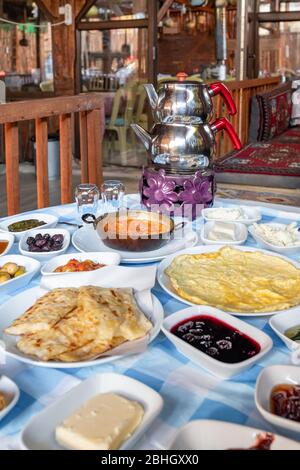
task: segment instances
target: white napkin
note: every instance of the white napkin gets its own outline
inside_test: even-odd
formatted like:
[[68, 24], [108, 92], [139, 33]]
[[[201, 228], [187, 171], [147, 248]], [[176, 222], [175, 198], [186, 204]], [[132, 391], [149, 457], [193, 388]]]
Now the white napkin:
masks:
[[[89, 285], [111, 288], [133, 288], [135, 292], [135, 298], [140, 309], [144, 312], [152, 312], [153, 306], [151, 292], [151, 288], [154, 287], [156, 276], [156, 265], [151, 266], [135, 268], [119, 266], [107, 266], [96, 271], [77, 273], [68, 273], [56, 275], [42, 276], [40, 287], [47, 290], [51, 290], [56, 288], [79, 287]], [[96, 357], [99, 358], [109, 356], [122, 356], [140, 353], [146, 350], [149, 340], [149, 334], [137, 340], [127, 342]]]

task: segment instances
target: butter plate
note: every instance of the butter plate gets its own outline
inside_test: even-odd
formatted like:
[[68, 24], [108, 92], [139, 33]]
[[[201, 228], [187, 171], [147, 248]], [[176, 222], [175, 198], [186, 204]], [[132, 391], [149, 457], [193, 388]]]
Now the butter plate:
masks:
[[62, 450], [62, 447], [55, 440], [55, 428], [91, 398], [96, 395], [102, 393], [116, 393], [129, 399], [134, 400], [141, 404], [144, 409], [144, 415], [141, 423], [131, 437], [121, 445], [120, 450], [130, 450], [144, 434], [146, 430], [161, 411], [163, 404], [163, 399], [156, 391], [136, 380], [123, 375], [112, 373], [105, 373], [94, 375], [82, 382], [31, 419], [22, 431], [21, 438], [21, 444], [24, 450]]

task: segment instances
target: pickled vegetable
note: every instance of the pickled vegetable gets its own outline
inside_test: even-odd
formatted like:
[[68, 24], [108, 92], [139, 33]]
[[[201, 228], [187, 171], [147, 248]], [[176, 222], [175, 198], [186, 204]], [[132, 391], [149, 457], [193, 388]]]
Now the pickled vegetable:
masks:
[[2, 284], [13, 279], [17, 277], [19, 277], [26, 273], [26, 270], [24, 266], [16, 265], [18, 264], [11, 262], [7, 262], [9, 263], [6, 263], [2, 266], [0, 266], [0, 284]]
[[18, 271], [19, 267], [16, 263], [7, 263], [2, 266], [1, 270], [7, 272], [10, 276], [14, 276], [17, 271]]
[[1, 272], [0, 270], [0, 284], [1, 284], [10, 280], [11, 278], [11, 276], [6, 272]]
[[36, 219], [27, 219], [29, 220], [24, 220], [17, 222], [13, 223], [8, 226], [8, 230], [11, 232], [20, 232], [33, 229], [42, 226], [46, 224], [44, 221], [40, 221]]

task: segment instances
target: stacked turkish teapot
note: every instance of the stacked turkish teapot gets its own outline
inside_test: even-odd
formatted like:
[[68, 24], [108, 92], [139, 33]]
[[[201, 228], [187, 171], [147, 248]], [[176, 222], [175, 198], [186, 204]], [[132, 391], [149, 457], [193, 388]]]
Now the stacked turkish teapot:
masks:
[[227, 132], [235, 148], [240, 149], [241, 143], [234, 129], [228, 120], [222, 117], [210, 122], [213, 114], [213, 106], [212, 97], [218, 95], [222, 96], [227, 107], [230, 115], [236, 114], [236, 107], [230, 92], [223, 83], [203, 84], [199, 82], [186, 80], [186, 74], [179, 73], [176, 81], [161, 81], [157, 92], [152, 84], [144, 85], [152, 111], [155, 124], [150, 133], [137, 124], [132, 124], [131, 127], [147, 149], [151, 161], [151, 165], [155, 170], [164, 169], [166, 174], [191, 174], [195, 172], [212, 168], [216, 133], [222, 130]]

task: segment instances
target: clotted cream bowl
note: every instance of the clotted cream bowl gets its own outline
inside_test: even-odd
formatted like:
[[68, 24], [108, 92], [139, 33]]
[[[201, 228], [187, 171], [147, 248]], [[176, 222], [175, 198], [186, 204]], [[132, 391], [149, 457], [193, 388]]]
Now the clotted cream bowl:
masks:
[[160, 248], [169, 242], [174, 236], [175, 230], [183, 226], [184, 222], [175, 225], [173, 219], [161, 213], [142, 210], [121, 210], [116, 212], [106, 213], [97, 218], [91, 214], [85, 214], [82, 218], [84, 222], [92, 224], [103, 243], [110, 248], [122, 251], [141, 252], [152, 251]]

